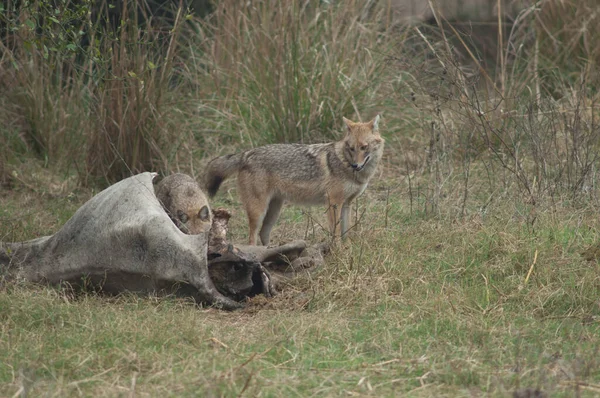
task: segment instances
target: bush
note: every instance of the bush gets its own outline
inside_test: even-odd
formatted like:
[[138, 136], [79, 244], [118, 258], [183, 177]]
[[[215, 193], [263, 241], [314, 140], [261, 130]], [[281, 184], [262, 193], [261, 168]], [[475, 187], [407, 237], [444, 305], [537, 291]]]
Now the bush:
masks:
[[[422, 168], [424, 174], [417, 191], [423, 193], [424, 211], [439, 214], [442, 200], [451, 201], [443, 210], [463, 217], [469, 208], [484, 212], [494, 198], [516, 188], [525, 203], [532, 205], [544, 200], [554, 201], [559, 197], [584, 198], [593, 195], [599, 156], [600, 129], [598, 125], [596, 57], [600, 48], [588, 34], [596, 28], [575, 29], [576, 18], [581, 18], [580, 3], [547, 1], [523, 10], [510, 27], [499, 24], [498, 65], [484, 70], [473, 39], [468, 33], [461, 33], [438, 15], [438, 28], [430, 29], [431, 33], [422, 27], [410, 36], [402, 50], [395, 53], [389, 68], [399, 72], [391, 94], [403, 111], [388, 118], [388, 123], [413, 131], [410, 138], [426, 151]], [[597, 16], [591, 12], [593, 2], [585, 2], [581, 6], [589, 12], [588, 21]]]
[[[164, 32], [164, 25], [155, 23], [150, 16], [139, 16], [138, 7], [127, 8], [127, 2], [123, 2], [122, 20], [114, 30], [110, 22], [109, 4], [105, 3], [96, 10], [99, 16], [92, 22], [92, 1], [74, 3], [42, 1], [23, 3], [19, 8], [3, 11], [3, 19], [8, 32], [3, 39], [4, 49], [0, 67], [5, 71], [0, 77], [3, 101], [21, 121], [22, 139], [30, 151], [50, 164], [62, 168], [75, 167], [83, 182], [97, 179], [112, 182], [142, 170], [160, 170], [166, 168], [166, 155], [177, 143], [167, 115], [176, 104], [172, 101], [178, 89], [173, 84], [175, 49], [185, 14], [179, 9], [175, 23]], [[4, 139], [8, 132], [3, 130]]]

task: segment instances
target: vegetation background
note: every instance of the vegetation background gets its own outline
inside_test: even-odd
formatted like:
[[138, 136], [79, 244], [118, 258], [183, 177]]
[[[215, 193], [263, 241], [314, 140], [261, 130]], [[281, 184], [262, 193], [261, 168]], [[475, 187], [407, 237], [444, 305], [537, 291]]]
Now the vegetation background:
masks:
[[[596, 0], [487, 1], [492, 20], [470, 20], [468, 13], [451, 15], [442, 0], [426, 2], [427, 21], [412, 18], [394, 1], [273, 0], [194, 2], [195, 12], [183, 3], [172, 5], [140, 1], [36, 0], [0, 2], [0, 241], [18, 241], [54, 233], [80, 205], [105, 186], [139, 171], [185, 172], [200, 178], [203, 166], [212, 156], [272, 142], [318, 142], [340, 138], [342, 115], [360, 121], [382, 114], [386, 151], [381, 170], [355, 207], [356, 223], [347, 242], [333, 251], [324, 270], [295, 282], [274, 300], [254, 299], [243, 312], [224, 313], [175, 299], [125, 296], [110, 299], [89, 294], [76, 299], [46, 287], [4, 285], [0, 286], [0, 395], [5, 396], [398, 396], [600, 396], [600, 306], [598, 197], [600, 8]], [[288, 206], [274, 232], [276, 241], [303, 238], [313, 241], [328, 240], [321, 210]], [[233, 209], [232, 241], [246, 241], [245, 220], [232, 182], [227, 183], [215, 203]]]

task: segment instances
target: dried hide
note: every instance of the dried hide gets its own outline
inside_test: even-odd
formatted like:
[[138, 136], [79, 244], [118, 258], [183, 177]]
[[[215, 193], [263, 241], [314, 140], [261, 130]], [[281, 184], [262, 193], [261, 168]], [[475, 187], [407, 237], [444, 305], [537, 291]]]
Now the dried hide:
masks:
[[[274, 248], [236, 247], [226, 242], [228, 212], [216, 213], [211, 230], [211, 246], [207, 234], [188, 235], [179, 230], [164, 210], [155, 194], [153, 184], [154, 173], [142, 173], [118, 182], [95, 196], [83, 205], [63, 227], [54, 235], [19, 243], [0, 243], [0, 277], [9, 280], [13, 279], [54, 284], [67, 283], [76, 287], [84, 284], [109, 293], [128, 292], [162, 292], [193, 297], [198, 302], [229, 310], [242, 307], [239, 301], [256, 294], [272, 295], [275, 291], [274, 283], [282, 278], [293, 277], [296, 271], [314, 267], [321, 264], [326, 247], [308, 248], [302, 240]], [[273, 276], [263, 265], [273, 266]]]

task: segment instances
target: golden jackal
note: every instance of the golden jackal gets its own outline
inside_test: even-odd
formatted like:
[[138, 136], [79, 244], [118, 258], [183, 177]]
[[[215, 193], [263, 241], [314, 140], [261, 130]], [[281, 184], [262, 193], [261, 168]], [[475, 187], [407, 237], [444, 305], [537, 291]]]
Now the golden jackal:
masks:
[[350, 202], [364, 191], [382, 156], [384, 141], [379, 132], [379, 115], [372, 120], [366, 123], [355, 123], [345, 118], [346, 136], [340, 141], [322, 144], [273, 144], [213, 159], [207, 166], [206, 188], [210, 197], [215, 195], [224, 179], [235, 173], [238, 177], [239, 194], [248, 216], [249, 224], [249, 244], [256, 245], [258, 233], [263, 245], [269, 244], [271, 230], [278, 217], [283, 202], [288, 201], [298, 204], [328, 204], [328, 221], [331, 233], [335, 236], [343, 236], [349, 228]]

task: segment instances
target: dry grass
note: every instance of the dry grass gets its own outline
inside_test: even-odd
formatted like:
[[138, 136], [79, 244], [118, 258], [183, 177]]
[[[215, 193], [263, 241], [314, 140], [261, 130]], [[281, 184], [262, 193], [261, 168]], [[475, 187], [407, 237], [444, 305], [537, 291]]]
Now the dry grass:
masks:
[[313, 142], [331, 137], [332, 129], [341, 127], [341, 115], [357, 112], [360, 117], [376, 104], [375, 94], [382, 81], [383, 55], [400, 36], [399, 28], [391, 26], [386, 15], [390, 10], [384, 5], [362, 0], [353, 0], [343, 4], [296, 0], [284, 3], [277, 1], [262, 1], [250, 4], [233, 1], [220, 1], [210, 22], [196, 25], [199, 33], [206, 38], [201, 47], [192, 48], [195, 71], [191, 71], [204, 91], [214, 93], [201, 102], [200, 112], [206, 118], [221, 124], [222, 140], [231, 138], [251, 145], [278, 142]]
[[[504, 395], [525, 387], [538, 388], [554, 396], [571, 396], [575, 391], [595, 393], [595, 381], [600, 376], [597, 359], [599, 323], [597, 263], [584, 261], [579, 252], [599, 239], [596, 201], [575, 211], [567, 200], [538, 208], [534, 227], [530, 225], [529, 209], [506, 192], [491, 204], [485, 214], [469, 208], [470, 215], [459, 221], [454, 217], [432, 217], [416, 205], [411, 213], [408, 183], [385, 174], [374, 183], [357, 209], [364, 216], [347, 243], [330, 254], [326, 267], [311, 278], [299, 280], [270, 302], [257, 297], [242, 312], [228, 313], [198, 308], [190, 302], [167, 298], [124, 296], [114, 299], [86, 294], [76, 299], [44, 287], [6, 286], [0, 291], [0, 389], [5, 396], [25, 389], [31, 394], [111, 396], [134, 393], [139, 396], [174, 395], [357, 395], [389, 396], [409, 393], [414, 396]], [[0, 221], [19, 219], [17, 240], [54, 232], [90, 193], [83, 192], [68, 204], [60, 197], [37, 201], [27, 188], [2, 197]], [[318, 207], [308, 217], [297, 208], [287, 207], [274, 232], [275, 239], [287, 240], [304, 236], [306, 223], [323, 221]], [[246, 240], [244, 216], [240, 211], [233, 222], [235, 240]], [[317, 226], [311, 240], [327, 239], [326, 233]], [[18, 210], [22, 203], [38, 211]], [[216, 203], [236, 209], [236, 203]], [[441, 209], [450, 205], [442, 200]]]
[[[91, 184], [113, 182], [137, 172], [148, 170], [166, 170], [168, 161], [173, 158], [182, 141], [192, 139], [174, 123], [180, 116], [181, 87], [183, 83], [177, 79], [176, 62], [177, 46], [186, 15], [183, 9], [177, 10], [175, 20], [170, 28], [140, 11], [140, 7], [123, 2], [119, 11], [123, 18], [120, 24], [110, 23], [114, 6], [108, 2], [94, 3], [89, 1], [55, 3], [41, 0], [29, 3], [10, 3], [0, 14], [0, 22], [9, 27], [0, 40], [0, 86], [2, 93], [0, 100], [4, 109], [0, 115], [5, 126], [0, 137], [13, 154], [36, 156], [49, 166], [71, 174], [77, 174], [82, 183]], [[2, 152], [3, 160], [10, 157]]]

